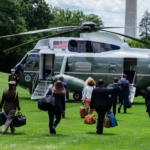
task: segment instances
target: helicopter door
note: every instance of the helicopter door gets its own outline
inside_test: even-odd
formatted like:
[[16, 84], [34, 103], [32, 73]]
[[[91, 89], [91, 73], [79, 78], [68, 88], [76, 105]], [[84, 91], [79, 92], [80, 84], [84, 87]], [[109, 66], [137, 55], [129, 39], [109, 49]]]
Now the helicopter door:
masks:
[[40, 77], [41, 80], [48, 80], [48, 78], [54, 75], [54, 65], [55, 55], [53, 54], [44, 54], [40, 57], [43, 57], [43, 62], [41, 62]]
[[[124, 61], [124, 72], [123, 73], [127, 75], [127, 80], [131, 83], [129, 84], [135, 84], [137, 79], [136, 80], [137, 76], [136, 78], [137, 64], [137, 59], [135, 58], [125, 58]], [[134, 80], [134, 83], [133, 82]]]

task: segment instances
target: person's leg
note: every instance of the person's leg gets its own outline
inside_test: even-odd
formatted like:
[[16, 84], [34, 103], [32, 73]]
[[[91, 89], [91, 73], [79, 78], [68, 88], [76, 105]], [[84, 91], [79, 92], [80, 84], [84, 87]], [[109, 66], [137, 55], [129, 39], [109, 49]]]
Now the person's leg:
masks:
[[118, 104], [114, 103], [113, 104], [113, 114], [116, 115], [116, 105]]
[[13, 121], [10, 125], [11, 133], [15, 133], [15, 129], [13, 125]]
[[53, 130], [52, 129], [54, 121], [54, 112], [52, 111], [48, 111], [49, 119], [49, 125], [50, 133], [53, 134]]
[[3, 134], [5, 134], [7, 132], [8, 128], [12, 122], [13, 120], [14, 115], [15, 117], [16, 110], [12, 110], [8, 112], [6, 116], [7, 118], [7, 119], [3, 128], [2, 133]]
[[100, 110], [96, 110], [98, 114], [97, 127], [97, 133], [99, 134], [103, 134], [103, 122], [105, 117], [106, 111], [104, 110], [98, 111]]
[[126, 113], [126, 100], [124, 100], [124, 113]]
[[56, 119], [53, 126], [54, 127], [56, 128], [59, 123], [61, 119], [61, 112], [57, 111], [56, 113], [55, 111]]
[[88, 114], [89, 108], [85, 108], [85, 116], [89, 115]]

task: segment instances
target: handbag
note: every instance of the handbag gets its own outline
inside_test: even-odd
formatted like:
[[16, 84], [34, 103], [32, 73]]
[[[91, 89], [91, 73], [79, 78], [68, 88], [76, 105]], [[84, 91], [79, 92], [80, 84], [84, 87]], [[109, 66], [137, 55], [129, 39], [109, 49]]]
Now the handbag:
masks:
[[91, 125], [96, 123], [96, 118], [93, 114], [89, 114], [85, 117], [84, 122], [86, 124], [91, 124]]
[[103, 127], [109, 128], [112, 127], [109, 117], [106, 117], [103, 122]]
[[15, 117], [14, 115], [13, 122], [13, 126], [15, 127], [19, 127], [25, 125], [26, 125], [26, 117], [23, 115], [18, 113]]
[[107, 116], [109, 117], [112, 127], [118, 126], [117, 120], [116, 119], [113, 113], [112, 113]]
[[38, 101], [38, 108], [45, 111], [49, 110], [50, 108], [55, 106], [55, 97], [53, 95], [54, 92], [52, 90], [52, 95], [47, 95], [47, 96], [43, 98]]
[[128, 108], [131, 108], [132, 106], [132, 104], [130, 100], [128, 100], [126, 104], [127, 109]]
[[85, 118], [85, 104], [83, 103], [82, 102], [83, 106], [80, 106], [80, 116], [81, 118]]
[[6, 116], [5, 112], [0, 112], [0, 126], [4, 125], [7, 119]]

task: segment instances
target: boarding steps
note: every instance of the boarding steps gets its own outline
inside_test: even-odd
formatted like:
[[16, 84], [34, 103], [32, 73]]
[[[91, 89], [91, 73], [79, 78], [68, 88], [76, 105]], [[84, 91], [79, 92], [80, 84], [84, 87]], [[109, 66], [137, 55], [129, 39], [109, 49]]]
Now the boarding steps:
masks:
[[45, 97], [46, 95], [46, 94], [50, 88], [52, 88], [53, 85], [52, 84], [48, 84], [47, 82], [47, 84], [43, 83], [39, 83], [34, 91], [34, 93], [32, 95], [31, 100], [37, 100]]

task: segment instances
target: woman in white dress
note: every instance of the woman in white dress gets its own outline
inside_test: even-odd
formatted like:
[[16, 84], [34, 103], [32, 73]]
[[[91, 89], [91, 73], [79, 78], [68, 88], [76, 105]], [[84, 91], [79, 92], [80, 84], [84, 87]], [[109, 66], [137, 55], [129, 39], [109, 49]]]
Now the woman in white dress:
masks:
[[[92, 78], [88, 80], [86, 84], [87, 84], [84, 90], [83, 97], [83, 102], [85, 102], [86, 109], [85, 110], [85, 115], [88, 115], [89, 107], [90, 109], [91, 97], [92, 93], [94, 88], [96, 84], [96, 83]], [[91, 111], [92, 113], [92, 110]]]

